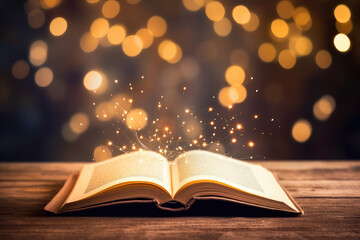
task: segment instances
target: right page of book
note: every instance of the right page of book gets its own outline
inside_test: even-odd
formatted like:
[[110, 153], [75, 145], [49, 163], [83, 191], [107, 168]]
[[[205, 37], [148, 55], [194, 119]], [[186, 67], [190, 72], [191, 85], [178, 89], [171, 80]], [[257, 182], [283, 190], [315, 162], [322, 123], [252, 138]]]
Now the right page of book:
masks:
[[172, 164], [172, 176], [173, 192], [175, 193], [182, 188], [187, 185], [201, 181], [215, 181], [232, 187], [251, 194], [279, 201], [284, 202], [293, 209], [297, 210], [297, 209], [281, 187], [271, 172], [259, 165], [249, 163], [206, 151], [194, 150], [185, 153], [176, 158]]

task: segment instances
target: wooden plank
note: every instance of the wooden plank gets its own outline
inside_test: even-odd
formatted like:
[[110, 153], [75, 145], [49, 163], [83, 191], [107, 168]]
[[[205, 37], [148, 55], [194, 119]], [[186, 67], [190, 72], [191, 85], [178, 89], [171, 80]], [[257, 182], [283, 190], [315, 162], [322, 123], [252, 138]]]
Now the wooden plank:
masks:
[[84, 239], [114, 238], [121, 239], [183, 239], [187, 238], [196, 239], [230, 239], [249, 238], [260, 239], [264, 238], [273, 239], [322, 239], [327, 238], [356, 239], [360, 238], [360, 167], [360, 161], [348, 162], [326, 162], [322, 161], [308, 162], [260, 162], [265, 166], [276, 171], [281, 181], [305, 211], [305, 215], [296, 217], [286, 214], [238, 205], [215, 205], [200, 203], [188, 212], [178, 213], [172, 213], [161, 211], [153, 206], [142, 207], [138, 206], [119, 206], [57, 216], [46, 213], [43, 209], [44, 205], [49, 201], [60, 188], [69, 174], [75, 169], [80, 169], [83, 163], [42, 163], [0, 164], [0, 239]]

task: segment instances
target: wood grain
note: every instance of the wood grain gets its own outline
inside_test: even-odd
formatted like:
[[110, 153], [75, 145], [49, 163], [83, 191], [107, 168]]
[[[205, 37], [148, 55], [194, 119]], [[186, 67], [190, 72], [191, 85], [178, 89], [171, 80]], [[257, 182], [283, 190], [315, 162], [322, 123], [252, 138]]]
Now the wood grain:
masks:
[[347, 162], [343, 161], [270, 161], [264, 162], [254, 161], [276, 172], [281, 182], [305, 211], [305, 215], [297, 216], [245, 206], [211, 203], [196, 203], [190, 211], [179, 213], [170, 213], [158, 210], [155, 206], [122, 206], [85, 211], [73, 214], [55, 215], [47, 213], [42, 209], [50, 199], [55, 195], [71, 172], [81, 169], [83, 163], [8, 163], [0, 164], [0, 239], [113, 239], [229, 239], [239, 239], [243, 238], [260, 239], [322, 239], [327, 238], [350, 239], [360, 239], [360, 161]]

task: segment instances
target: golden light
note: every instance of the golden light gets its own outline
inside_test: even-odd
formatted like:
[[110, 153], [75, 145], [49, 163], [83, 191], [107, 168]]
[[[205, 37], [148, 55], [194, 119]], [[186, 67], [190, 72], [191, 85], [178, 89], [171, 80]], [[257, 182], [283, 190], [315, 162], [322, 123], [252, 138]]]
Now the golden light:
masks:
[[28, 23], [32, 28], [37, 29], [41, 27], [44, 24], [45, 20], [45, 15], [43, 11], [39, 9], [34, 9], [36, 10], [32, 10], [28, 15], [28, 19], [27, 17]]
[[204, 0], [182, 0], [184, 6], [187, 10], [192, 11], [196, 11], [200, 9], [204, 4]]
[[222, 19], [225, 15], [225, 9], [221, 2], [215, 1], [211, 1], [209, 2], [208, 2], [205, 8], [205, 12], [208, 18], [213, 21], [218, 21], [222, 20]]
[[258, 28], [260, 20], [259, 22], [259, 20], [258, 16], [254, 13], [251, 12], [250, 15], [250, 19], [247, 23], [243, 24], [242, 23], [242, 27], [247, 31], [250, 32], [254, 31]]
[[92, 34], [88, 32], [83, 35], [82, 36], [80, 39], [80, 45], [81, 49], [85, 52], [90, 52], [94, 51], [97, 47], [99, 43], [99, 40], [92, 35]]
[[102, 12], [103, 16], [110, 19], [115, 17], [119, 14], [120, 10], [120, 5], [118, 1], [112, 0], [108, 0], [103, 4], [102, 8]]
[[351, 45], [350, 39], [345, 34], [341, 33], [338, 33], [334, 38], [334, 45], [338, 51], [343, 52], [347, 52], [349, 49]]
[[278, 59], [279, 64], [285, 69], [290, 69], [294, 67], [296, 63], [296, 58], [295, 54], [291, 51], [287, 49], [284, 49], [286, 50], [282, 50], [279, 54]]
[[215, 143], [208, 145], [207, 150], [211, 152], [222, 154], [226, 153], [225, 152], [225, 147], [223, 146], [224, 145], [218, 142], [215, 142]]
[[102, 18], [98, 18], [92, 22], [90, 29], [90, 31], [93, 36], [97, 38], [101, 38], [105, 36], [107, 33], [109, 29], [109, 23], [106, 19]]
[[345, 23], [349, 21], [351, 17], [351, 12], [349, 8], [345, 5], [343, 4], [341, 4], [337, 6], [334, 11], [334, 15], [337, 21], [341, 23]]
[[312, 132], [312, 127], [310, 123], [306, 120], [304, 119], [300, 119], [293, 125], [292, 130], [292, 136], [294, 139], [296, 141], [300, 143], [306, 142], [310, 137]]
[[228, 67], [225, 73], [225, 78], [228, 83], [232, 86], [239, 86], [244, 82], [245, 78], [245, 72], [242, 67], [241, 67], [237, 65], [233, 65], [229, 67]]
[[38, 86], [42, 87], [46, 87], [51, 84], [51, 83], [53, 79], [53, 73], [51, 69], [47, 67], [43, 67], [39, 69], [38, 69], [35, 74], [35, 82]]
[[93, 91], [98, 89], [102, 83], [102, 81], [103, 79], [101, 74], [97, 71], [96, 71], [92, 70], [94, 71], [89, 71], [85, 76], [83, 82], [84, 85], [87, 90]]
[[64, 139], [69, 142], [71, 142], [75, 141], [78, 137], [79, 135], [74, 132], [70, 129], [69, 123], [64, 124], [61, 130], [61, 134]]
[[309, 55], [311, 53], [313, 46], [311, 41], [308, 37], [302, 36], [297, 38], [296, 37], [295, 46], [295, 50], [298, 55], [303, 56]]
[[236, 138], [232, 138], [231, 141], [232, 143], [236, 143], [237, 141], [237, 139]]
[[52, 35], [56, 36], [60, 36], [64, 34], [67, 29], [67, 22], [64, 18], [60, 17], [57, 17], [52, 20], [50, 24], [49, 29]]
[[170, 63], [174, 63], [178, 62], [181, 59], [182, 55], [182, 51], [180, 47], [177, 44], [170, 40], [163, 40], [159, 45], [158, 50], [159, 56]]
[[99, 146], [94, 149], [94, 151], [93, 156], [95, 161], [98, 162], [106, 160], [111, 158], [112, 157], [112, 153], [110, 149], [106, 146]]
[[280, 19], [276, 19], [272, 21], [271, 26], [271, 30], [274, 36], [278, 38], [284, 38], [288, 35], [289, 31], [289, 28], [287, 24], [284, 20]]
[[233, 19], [239, 24], [245, 24], [249, 22], [251, 17], [250, 11], [249, 11], [247, 7], [242, 5], [239, 5], [235, 7], [232, 12]]
[[235, 89], [237, 93], [234, 103], [241, 103], [245, 100], [247, 96], [247, 92], [246, 88], [242, 85], [239, 86], [232, 87], [230, 87]]
[[219, 21], [217, 21], [213, 23], [213, 27], [216, 34], [220, 36], [224, 37], [230, 34], [231, 30], [232, 30], [232, 26], [230, 20], [225, 17], [224, 17]]
[[279, 16], [284, 19], [288, 19], [292, 17], [293, 17], [294, 13], [294, 8], [293, 4], [290, 1], [284, 0], [277, 3], [276, 10]]
[[44, 41], [38, 40], [31, 45], [29, 53], [29, 60], [31, 64], [35, 66], [39, 66], [46, 62], [47, 57], [47, 53], [48, 49], [47, 45]]
[[309, 12], [306, 8], [302, 7], [297, 7], [295, 10], [293, 18], [298, 27], [303, 31], [309, 30], [311, 28], [312, 24], [312, 20]]
[[241, 124], [237, 124], [236, 127], [239, 131], [240, 130], [244, 128], [243, 127]]
[[139, 55], [142, 50], [143, 45], [142, 41], [138, 36], [134, 35], [128, 35], [124, 40], [122, 44], [122, 49], [125, 54], [130, 57], [134, 57], [138, 55]]
[[270, 43], [266, 42], [259, 46], [258, 53], [259, 58], [264, 62], [271, 62], [275, 59], [276, 55], [276, 50], [274, 46]]
[[218, 95], [219, 103], [225, 107], [227, 107], [231, 106], [238, 101], [239, 101], [240, 97], [238, 92], [236, 88], [232, 87], [225, 87], [221, 89]]
[[162, 17], [158, 16], [153, 16], [148, 20], [147, 25], [148, 30], [150, 30], [154, 37], [160, 37], [164, 35], [167, 29], [167, 24], [165, 20]]
[[136, 36], [138, 36], [142, 41], [143, 45], [143, 49], [150, 47], [153, 42], [153, 36], [151, 31], [146, 28], [142, 28], [137, 31]]
[[108, 121], [112, 119], [115, 113], [115, 109], [111, 103], [105, 102], [101, 102], [103, 103], [98, 104], [95, 109], [95, 114], [98, 120], [103, 121]]
[[352, 30], [353, 28], [353, 24], [351, 20], [350, 20], [345, 23], [336, 22], [336, 29], [337, 29], [339, 33], [349, 34]]
[[46, 9], [50, 9], [55, 7], [59, 5], [61, 1], [62, 0], [40, 0], [40, 4], [42, 8]]
[[323, 121], [327, 120], [334, 110], [336, 106], [336, 105], [335, 101], [333, 97], [329, 95], [325, 95], [314, 104], [313, 109], [313, 113], [316, 118], [321, 121]]
[[322, 50], [318, 51], [315, 57], [315, 61], [318, 67], [322, 69], [326, 69], [329, 68], [332, 62], [332, 58], [329, 52], [325, 50]]
[[69, 125], [71, 130], [75, 133], [78, 134], [80, 134], [84, 132], [88, 129], [89, 125], [89, 119], [87, 115], [83, 113], [76, 113], [71, 117]]
[[249, 147], [251, 148], [255, 146], [254, 142], [253, 141], [249, 141], [248, 144]]
[[115, 25], [109, 28], [111, 29], [108, 30], [107, 37], [108, 41], [113, 45], [118, 45], [122, 43], [125, 38], [126, 34], [126, 32], [125, 28], [121, 25]]
[[114, 96], [111, 101], [111, 106], [114, 110], [114, 118], [119, 119], [123, 119], [124, 115], [128, 112], [130, 111], [131, 105], [130, 98], [128, 95], [124, 94], [118, 94]]
[[148, 118], [147, 119], [147, 114], [145, 110], [138, 108], [132, 110], [127, 114], [126, 119], [126, 124], [129, 129], [138, 130], [140, 130], [144, 128], [147, 124]]
[[15, 62], [12, 67], [12, 72], [13, 76], [17, 79], [23, 79], [28, 75], [30, 68], [29, 64], [25, 61], [23, 60], [19, 60]]

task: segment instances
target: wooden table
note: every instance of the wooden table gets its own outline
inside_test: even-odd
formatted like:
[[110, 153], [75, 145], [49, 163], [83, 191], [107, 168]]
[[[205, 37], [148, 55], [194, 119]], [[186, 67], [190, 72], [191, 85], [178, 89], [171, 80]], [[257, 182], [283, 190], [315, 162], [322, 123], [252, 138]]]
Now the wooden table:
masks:
[[267, 162], [257, 162], [268, 168], [276, 171], [281, 182], [305, 211], [305, 216], [294, 216], [252, 207], [209, 204], [193, 206], [193, 209], [182, 213], [170, 213], [161, 211], [152, 206], [143, 207], [137, 206], [117, 207], [86, 211], [74, 214], [55, 215], [46, 212], [42, 209], [50, 199], [55, 195], [71, 172], [80, 169], [83, 163], [6, 163], [0, 164], [0, 239], [100, 239], [104, 238], [131, 239], [235, 239], [243, 238], [260, 239], [320, 239], [333, 237], [341, 239], [360, 239], [360, 161], [269, 161]]

